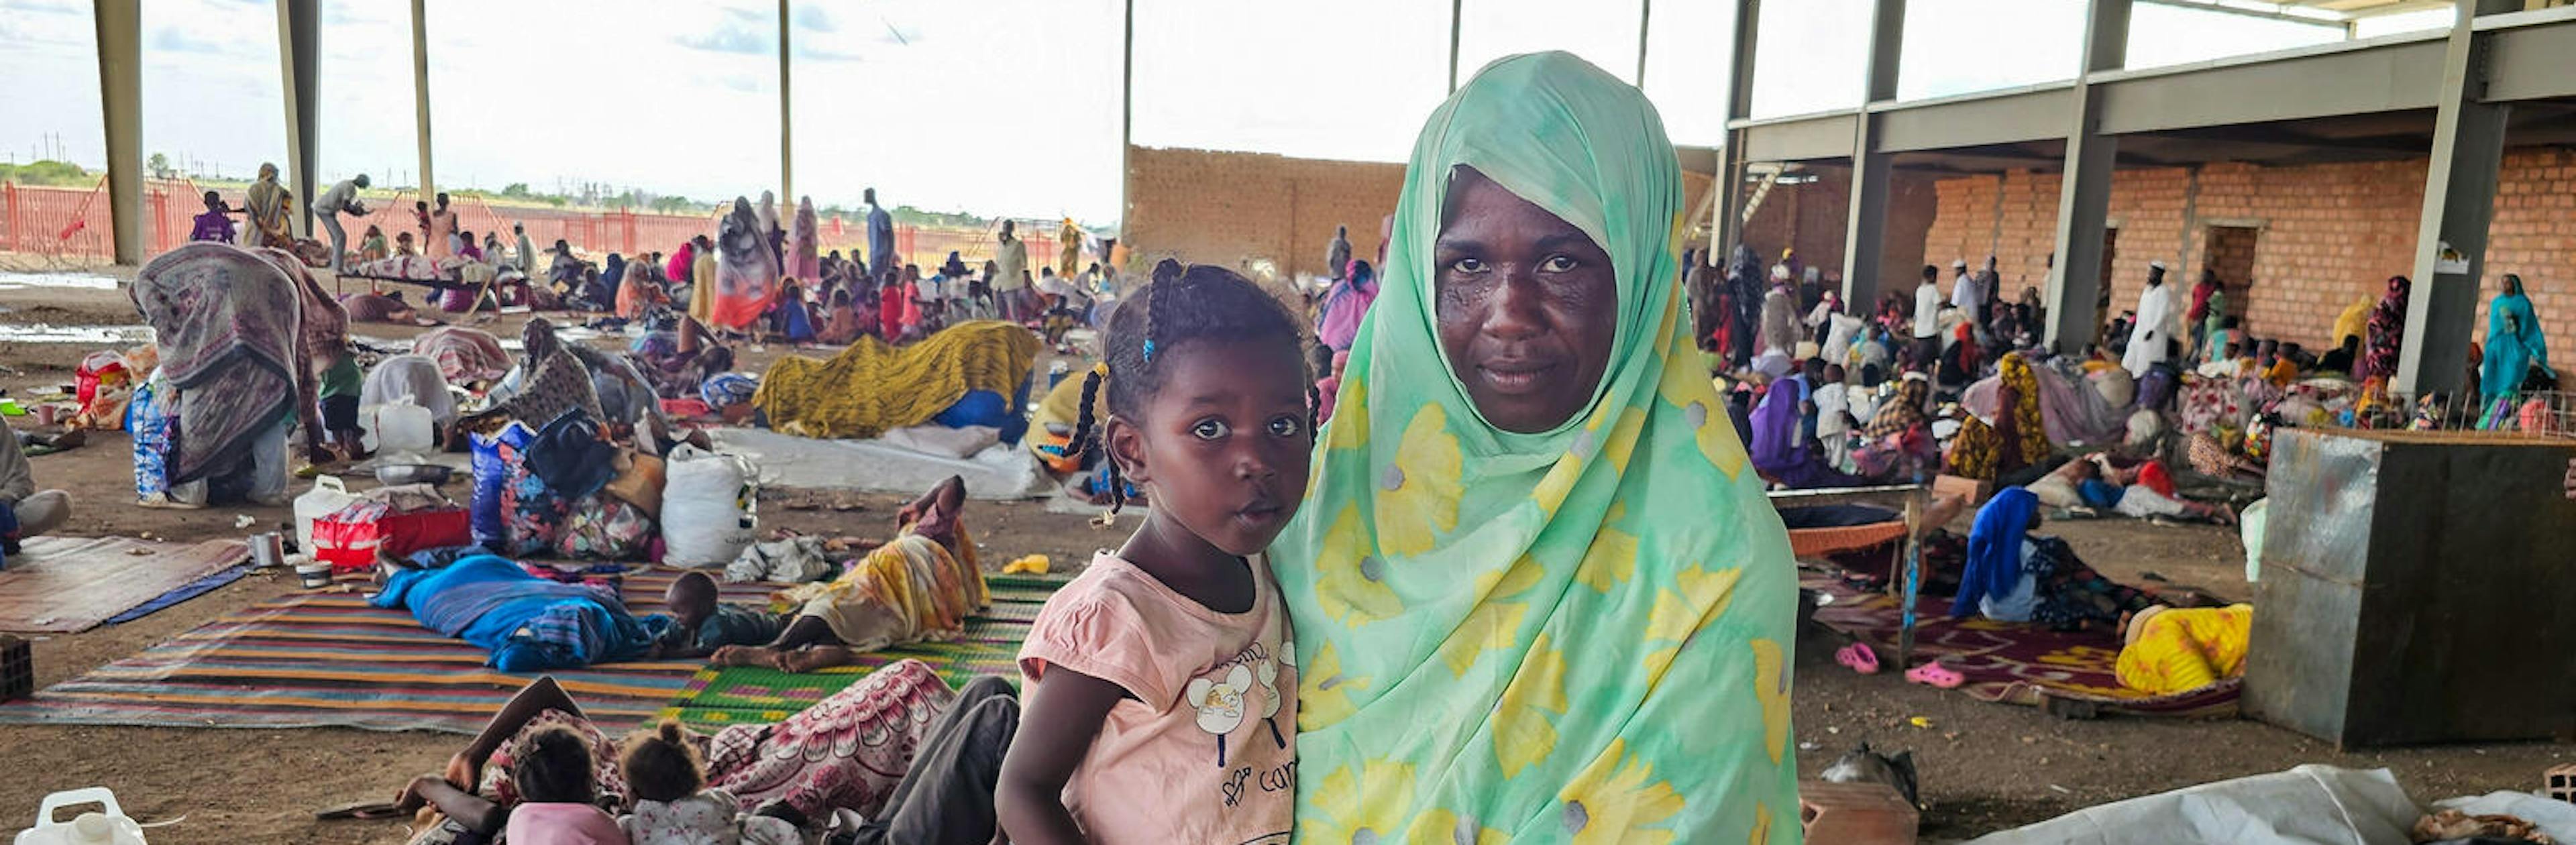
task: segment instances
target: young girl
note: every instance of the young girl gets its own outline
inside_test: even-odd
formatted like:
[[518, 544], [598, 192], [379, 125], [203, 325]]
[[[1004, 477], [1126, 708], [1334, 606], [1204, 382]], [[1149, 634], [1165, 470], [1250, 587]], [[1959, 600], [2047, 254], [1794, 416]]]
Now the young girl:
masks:
[[[996, 795], [998, 816], [1010, 840], [1025, 845], [1071, 842], [1129, 843], [1286, 841], [1293, 816], [1297, 668], [1287, 617], [1261, 553], [1288, 523], [1306, 486], [1312, 442], [1312, 412], [1299, 323], [1271, 296], [1229, 270], [1164, 262], [1134, 304], [1115, 314], [1104, 344], [1106, 361], [1087, 377], [1073, 449], [1107, 448], [1113, 490], [1121, 478], [1143, 485], [1154, 504], [1151, 515], [1118, 552], [1101, 552], [1086, 571], [1047, 602], [1019, 655], [1028, 691], [1025, 722], [1004, 763]], [[1096, 399], [1106, 386], [1106, 424], [1094, 432]]]
[[596, 805], [597, 791], [591, 747], [568, 730], [550, 729], [532, 735], [515, 749], [511, 767], [512, 779], [523, 800], [509, 810], [504, 841], [518, 843], [554, 843], [558, 845], [624, 845], [630, 841], [614, 819]]
[[796, 825], [782, 818], [741, 812], [740, 802], [727, 791], [707, 788], [699, 754], [678, 722], [665, 720], [652, 730], [635, 734], [626, 741], [619, 762], [634, 800], [633, 811], [617, 821], [635, 845], [792, 845], [801, 841]]

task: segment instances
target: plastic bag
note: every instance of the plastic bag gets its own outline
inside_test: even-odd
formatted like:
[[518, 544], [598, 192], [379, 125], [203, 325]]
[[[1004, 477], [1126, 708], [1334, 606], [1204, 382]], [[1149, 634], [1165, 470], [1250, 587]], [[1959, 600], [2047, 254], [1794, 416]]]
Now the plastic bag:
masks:
[[474, 485], [469, 508], [473, 535], [476, 541], [498, 550], [506, 539], [506, 531], [502, 515], [503, 493], [510, 469], [499, 451], [505, 441], [515, 447], [522, 447], [534, 437], [534, 431], [521, 423], [513, 422], [495, 435], [475, 434], [471, 436]]
[[747, 460], [735, 455], [706, 452], [684, 444], [669, 454], [661, 516], [661, 534], [666, 544], [664, 564], [686, 567], [719, 567], [733, 562], [754, 540], [758, 521], [753, 511], [755, 473]]

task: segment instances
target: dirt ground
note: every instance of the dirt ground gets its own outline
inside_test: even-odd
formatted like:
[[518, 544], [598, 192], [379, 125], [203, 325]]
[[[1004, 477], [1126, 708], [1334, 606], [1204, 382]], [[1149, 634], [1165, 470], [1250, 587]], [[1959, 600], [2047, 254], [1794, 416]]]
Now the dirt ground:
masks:
[[[2079, 722], [1905, 683], [1894, 675], [1857, 676], [1834, 664], [1829, 653], [1841, 641], [1826, 633], [1800, 642], [1794, 712], [1801, 770], [1815, 773], [1857, 742], [1915, 752], [1923, 783], [1927, 840], [1961, 839], [2052, 817], [2083, 806], [2308, 763], [2392, 769], [2418, 800], [2537, 785], [2541, 770], [2560, 761], [2569, 749], [2551, 744], [2456, 746], [2352, 753], [2256, 722], [2114, 718]], [[149, 832], [155, 843], [390, 843], [403, 841], [403, 829], [390, 822], [312, 822], [313, 810], [391, 793], [409, 777], [438, 769], [464, 738], [448, 734], [327, 729], [290, 731], [0, 725], [0, 749], [11, 775], [0, 778], [0, 819], [24, 818], [47, 792], [96, 785], [111, 787], [138, 820], [173, 822]], [[286, 508], [219, 507], [200, 511], [151, 510], [132, 506], [130, 451], [123, 433], [94, 433], [87, 447], [32, 460], [41, 485], [69, 489], [78, 503], [65, 535], [123, 534], [182, 540], [236, 536], [290, 519]], [[2133, 584], [2152, 576], [2235, 600], [2248, 597], [2239, 543], [2228, 529], [2108, 520], [2051, 525], [2106, 576]], [[133, 653], [234, 610], [296, 590], [289, 576], [261, 573], [132, 623], [36, 641], [37, 683], [48, 686]], [[1046, 553], [1065, 567], [1123, 538], [1080, 517], [1047, 513], [1036, 502], [976, 503], [969, 510], [988, 568], [1025, 553]], [[122, 291], [0, 285], [0, 337], [33, 324], [103, 327], [139, 323]], [[888, 535], [897, 497], [770, 489], [760, 505], [764, 527]], [[101, 344], [0, 341], [0, 387], [21, 398], [38, 385], [68, 384], [77, 359]], [[356, 330], [365, 337], [402, 338], [416, 331], [370, 324]], [[756, 369], [786, 350], [771, 348], [744, 356]], [[487, 329], [514, 338], [520, 320], [507, 318]], [[256, 527], [234, 527], [245, 514]]]

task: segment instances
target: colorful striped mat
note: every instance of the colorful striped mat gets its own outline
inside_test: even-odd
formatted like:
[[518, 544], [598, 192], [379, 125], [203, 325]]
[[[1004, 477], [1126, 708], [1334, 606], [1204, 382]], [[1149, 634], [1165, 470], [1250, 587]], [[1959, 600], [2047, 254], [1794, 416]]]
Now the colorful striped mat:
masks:
[[[343, 727], [473, 733], [534, 675], [511, 675], [488, 668], [484, 651], [423, 628], [406, 612], [367, 607], [359, 578], [349, 591], [288, 595], [238, 611], [144, 651], [0, 708], [0, 723], [27, 723], [259, 728]], [[636, 661], [549, 673], [580, 700], [586, 712], [612, 733], [642, 724], [697, 687], [703, 661]], [[996, 578], [996, 605], [955, 648], [996, 648], [1004, 637], [1014, 643], [1059, 579]], [[645, 571], [626, 575], [622, 589], [628, 605], [638, 613], [661, 612], [663, 594], [679, 572]], [[779, 584], [726, 585], [722, 588], [725, 601], [758, 604]], [[895, 659], [870, 656], [869, 668]]]
[[763, 667], [707, 667], [699, 670], [676, 700], [657, 715], [707, 729], [742, 723], [773, 723], [855, 683], [877, 669], [900, 659], [924, 661], [953, 686], [960, 686], [980, 675], [997, 675], [1017, 681], [1016, 654], [1042, 604], [1067, 579], [1020, 576], [992, 576], [988, 578], [994, 597], [993, 606], [969, 619], [963, 635], [956, 641], [915, 644], [861, 655], [857, 665], [795, 675]]

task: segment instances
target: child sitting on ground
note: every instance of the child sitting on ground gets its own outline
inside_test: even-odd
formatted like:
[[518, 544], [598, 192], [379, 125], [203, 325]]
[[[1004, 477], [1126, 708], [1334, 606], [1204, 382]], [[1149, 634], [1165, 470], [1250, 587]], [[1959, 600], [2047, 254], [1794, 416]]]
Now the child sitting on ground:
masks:
[[528, 737], [513, 753], [511, 775], [523, 801], [510, 809], [503, 840], [512, 843], [546, 843], [550, 845], [625, 845], [630, 841], [614, 819], [596, 805], [597, 788], [590, 747], [569, 731], [551, 728]]
[[703, 572], [693, 571], [682, 574], [666, 591], [665, 600], [675, 624], [655, 646], [658, 658], [687, 659], [703, 658], [726, 646], [754, 646], [772, 642], [789, 625], [786, 617], [763, 609], [719, 602], [719, 590], [712, 577]]
[[[1293, 814], [1297, 679], [1288, 618], [1262, 553], [1287, 525], [1307, 486], [1312, 439], [1311, 381], [1301, 349], [1301, 326], [1274, 297], [1228, 270], [1165, 261], [1147, 287], [1113, 316], [1104, 345], [1106, 361], [1087, 376], [1076, 447], [1105, 447], [1113, 490], [1126, 478], [1145, 484], [1156, 507], [1119, 551], [1100, 553], [1086, 572], [1048, 599], [1019, 656], [1028, 696], [1021, 730], [1005, 758], [995, 797], [1004, 833], [1017, 843], [1273, 842], [1288, 838]], [[1094, 400], [1105, 387], [1107, 416], [1098, 430]]]
[[[618, 762], [634, 802], [632, 812], [617, 820], [635, 845], [797, 845], [803, 838], [794, 823], [772, 815], [741, 812], [739, 800], [723, 790], [707, 788], [700, 756], [677, 721], [665, 720], [653, 729], [632, 735], [625, 743]], [[764, 809], [764, 813], [791, 812], [783, 803]]]

